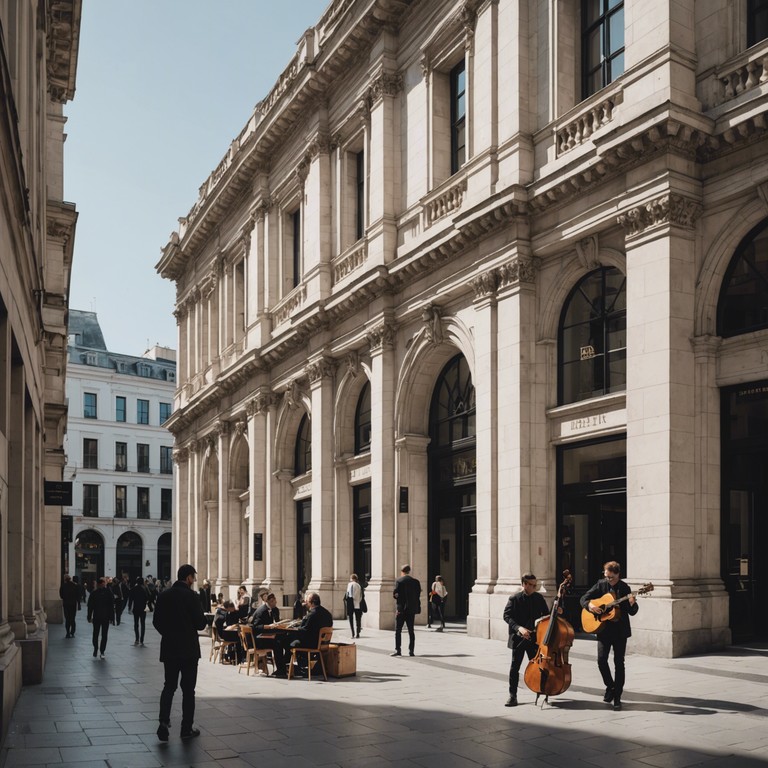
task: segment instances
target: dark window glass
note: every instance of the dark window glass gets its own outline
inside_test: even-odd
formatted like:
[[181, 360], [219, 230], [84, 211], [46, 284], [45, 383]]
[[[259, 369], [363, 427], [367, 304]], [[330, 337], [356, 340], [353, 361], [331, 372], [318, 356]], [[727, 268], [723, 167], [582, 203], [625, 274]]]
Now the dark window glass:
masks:
[[624, 4], [622, 0], [582, 0], [582, 98], [586, 98], [611, 83], [624, 72]]
[[365, 220], [365, 159], [364, 152], [362, 151], [356, 154], [356, 192], [355, 229], [356, 239], [362, 238], [364, 234]]
[[751, 46], [767, 38], [768, 36], [768, 0], [748, 0], [747, 36], [748, 38], [747, 45]]
[[359, 397], [356, 409], [355, 418], [355, 454], [359, 454], [364, 452], [370, 450], [371, 436], [371, 392], [370, 383], [366, 383]]
[[116, 396], [116, 422], [126, 422], [126, 398], [123, 396]]
[[[431, 408], [431, 422], [430, 435], [436, 435], [436, 447], [456, 447], [457, 443], [475, 436], [475, 391], [467, 363], [463, 355], [458, 355], [446, 365], [436, 387]], [[474, 449], [471, 449], [469, 464], [462, 464], [460, 457], [454, 461], [455, 455], [451, 453], [451, 463], [447, 470], [451, 474], [465, 477], [474, 476]]]
[[301, 209], [299, 208], [291, 215], [292, 229], [292, 256], [293, 278], [293, 287], [298, 286], [301, 278]]
[[616, 268], [601, 268], [583, 278], [566, 301], [561, 319], [559, 347], [559, 403], [564, 404], [624, 390], [626, 386], [626, 277]]
[[115, 442], [115, 471], [127, 471], [127, 443], [123, 442]]
[[161, 402], [159, 404], [159, 417], [160, 415], [159, 423], [162, 425], [170, 418], [172, 410], [171, 403]]
[[172, 474], [173, 468], [172, 447], [166, 446], [161, 446], [160, 451], [160, 472], [163, 474]]
[[97, 419], [97, 395], [94, 393], [84, 393], [83, 398], [83, 412], [84, 418]]
[[87, 517], [98, 517], [99, 510], [98, 495], [99, 485], [83, 484], [83, 515]]
[[137, 487], [137, 518], [142, 519], [150, 519], [149, 504], [149, 488], [145, 487]]
[[84, 438], [83, 441], [83, 467], [86, 469], [98, 469], [98, 439]]
[[465, 61], [463, 60], [451, 70], [450, 77], [451, 121], [451, 173], [456, 173], [464, 164], [466, 160], [466, 142], [465, 133], [466, 111]]
[[311, 470], [312, 466], [311, 451], [312, 446], [311, 423], [308, 416], [304, 414], [299, 427], [295, 447], [295, 466], [294, 470], [296, 476], [302, 475]]
[[748, 234], [738, 247], [725, 274], [718, 305], [718, 335], [725, 337], [729, 337], [768, 327], [768, 219]]
[[149, 401], [142, 399], [137, 399], [137, 424], [149, 424]]
[[172, 520], [172, 489], [164, 488], [161, 491], [161, 520], [168, 521]]
[[149, 444], [137, 444], [137, 472], [147, 473], [150, 471], [149, 462]]
[[126, 518], [127, 506], [126, 502], [127, 496], [127, 487], [123, 485], [115, 486], [115, 517], [122, 518]]

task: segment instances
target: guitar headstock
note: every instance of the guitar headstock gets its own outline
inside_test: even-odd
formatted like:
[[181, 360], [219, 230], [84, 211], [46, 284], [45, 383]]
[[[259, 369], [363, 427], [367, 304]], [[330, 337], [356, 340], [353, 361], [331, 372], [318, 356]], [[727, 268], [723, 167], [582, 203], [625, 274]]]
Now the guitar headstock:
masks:
[[653, 583], [648, 583], [644, 584], [641, 588], [637, 590], [637, 595], [645, 595], [653, 591], [654, 587]]
[[558, 589], [558, 596], [560, 597], [569, 592], [573, 582], [573, 577], [569, 570], [567, 569], [563, 571], [563, 580]]

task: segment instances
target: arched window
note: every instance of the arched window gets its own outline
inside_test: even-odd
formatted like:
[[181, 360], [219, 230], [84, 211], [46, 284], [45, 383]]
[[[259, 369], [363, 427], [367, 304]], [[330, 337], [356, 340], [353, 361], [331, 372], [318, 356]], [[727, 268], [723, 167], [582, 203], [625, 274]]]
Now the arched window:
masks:
[[370, 382], [366, 382], [360, 394], [357, 405], [355, 415], [355, 454], [357, 455], [370, 450], [371, 438], [371, 393]]
[[626, 278], [617, 268], [603, 267], [589, 274], [578, 283], [566, 301], [561, 318], [559, 338], [559, 404], [565, 404], [624, 390], [626, 385]]
[[311, 428], [309, 417], [305, 414], [302, 419], [298, 429], [295, 447], [295, 458], [294, 471], [296, 476], [302, 475], [310, 471], [312, 467], [311, 452], [312, 445]]
[[735, 252], [724, 278], [718, 305], [718, 334], [723, 337], [729, 337], [761, 329], [768, 328], [768, 219], [753, 229], [741, 242]]
[[431, 425], [430, 432], [436, 447], [450, 447], [460, 440], [475, 436], [475, 391], [467, 362], [463, 355], [457, 355], [444, 368], [435, 390], [431, 408]]

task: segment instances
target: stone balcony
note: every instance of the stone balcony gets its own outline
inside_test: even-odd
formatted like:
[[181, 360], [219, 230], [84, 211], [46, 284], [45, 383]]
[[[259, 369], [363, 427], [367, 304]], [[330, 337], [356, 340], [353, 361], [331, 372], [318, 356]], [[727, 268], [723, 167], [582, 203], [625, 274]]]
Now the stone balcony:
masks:
[[768, 40], [764, 40], [729, 60], [717, 68], [708, 70], [697, 78], [697, 94], [704, 107], [709, 110], [725, 105], [749, 91], [756, 91], [768, 81]]

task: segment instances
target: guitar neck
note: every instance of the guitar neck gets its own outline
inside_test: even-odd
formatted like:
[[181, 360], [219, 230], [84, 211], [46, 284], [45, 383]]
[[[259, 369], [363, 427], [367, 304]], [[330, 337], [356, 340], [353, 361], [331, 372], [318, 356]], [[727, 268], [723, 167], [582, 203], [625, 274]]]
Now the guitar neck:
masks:
[[622, 597], [615, 600], [611, 603], [609, 605], [605, 606], [606, 608], [616, 606], [623, 602], [627, 600], [631, 597], [637, 594], [636, 592], [632, 592], [627, 595]]

